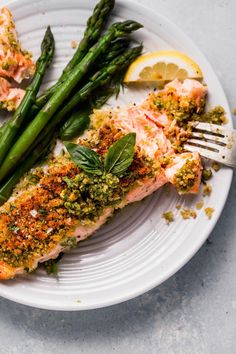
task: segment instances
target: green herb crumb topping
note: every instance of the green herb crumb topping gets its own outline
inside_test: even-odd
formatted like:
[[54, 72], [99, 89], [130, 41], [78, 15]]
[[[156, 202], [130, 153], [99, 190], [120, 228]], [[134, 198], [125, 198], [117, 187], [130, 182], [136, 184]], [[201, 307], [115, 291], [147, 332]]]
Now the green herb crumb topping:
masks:
[[100, 216], [104, 208], [116, 204], [121, 201], [128, 187], [121, 187], [119, 178], [109, 173], [101, 176], [88, 174], [82, 171], [72, 179], [65, 177], [63, 179], [66, 183], [66, 187], [60, 195], [64, 203], [64, 205], [70, 214], [76, 215], [80, 220], [88, 218], [89, 220], [94, 221]]
[[166, 221], [168, 225], [169, 223], [174, 221], [174, 215], [172, 211], [167, 211], [163, 213], [163, 217]]
[[195, 161], [187, 159], [185, 163], [174, 176], [174, 185], [175, 185], [179, 192], [183, 192], [185, 193], [189, 191], [194, 185], [196, 177], [196, 173], [195, 172], [196, 168], [196, 164]]

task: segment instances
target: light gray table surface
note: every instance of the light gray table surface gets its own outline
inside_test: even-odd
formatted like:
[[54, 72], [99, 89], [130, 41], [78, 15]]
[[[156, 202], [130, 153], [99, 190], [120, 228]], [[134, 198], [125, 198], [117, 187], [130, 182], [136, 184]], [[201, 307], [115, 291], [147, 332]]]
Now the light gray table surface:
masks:
[[[236, 180], [234, 179], [229, 197], [223, 213], [208, 241], [184, 268], [160, 286], [137, 298], [109, 308], [83, 312], [55, 312], [36, 309], [16, 304], [2, 298], [0, 300], [0, 354], [16, 353], [21, 354], [46, 354], [50, 353], [63, 354], [85, 353], [90, 354], [108, 354], [112, 353], [129, 354], [173, 354], [236, 354], [236, 206]], [[236, 0], [140, 0], [139, 1], [167, 16], [184, 30], [198, 45], [209, 60], [219, 77], [226, 93], [232, 110], [236, 107]]]

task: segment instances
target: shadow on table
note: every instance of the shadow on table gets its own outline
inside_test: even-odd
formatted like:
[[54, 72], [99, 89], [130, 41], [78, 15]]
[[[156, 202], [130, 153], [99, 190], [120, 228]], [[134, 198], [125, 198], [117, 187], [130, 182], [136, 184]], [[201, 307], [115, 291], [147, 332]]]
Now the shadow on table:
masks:
[[[17, 304], [1, 298], [0, 305], [1, 320], [12, 327], [18, 327], [33, 338], [44, 338], [48, 341], [51, 337], [55, 341], [61, 342], [86, 340], [91, 343], [95, 342], [100, 336], [100, 341], [104, 335], [107, 341], [115, 338], [143, 334], [150, 332], [150, 327], [155, 326], [156, 329], [164, 321], [170, 322], [171, 315], [180, 316], [185, 307], [192, 306], [193, 298], [197, 296], [204, 296], [204, 292], [208, 290], [207, 287], [214, 287], [214, 280], [220, 277], [221, 269], [226, 261], [226, 252], [229, 247], [230, 240], [234, 237], [234, 232], [236, 225], [235, 212], [232, 207], [232, 203], [236, 198], [236, 179], [235, 177], [229, 198], [222, 215], [210, 238], [190, 262], [175, 275], [158, 287], [139, 297], [124, 303], [107, 308], [90, 311], [78, 312], [56, 312], [36, 309]], [[227, 235], [223, 232], [227, 224]]]

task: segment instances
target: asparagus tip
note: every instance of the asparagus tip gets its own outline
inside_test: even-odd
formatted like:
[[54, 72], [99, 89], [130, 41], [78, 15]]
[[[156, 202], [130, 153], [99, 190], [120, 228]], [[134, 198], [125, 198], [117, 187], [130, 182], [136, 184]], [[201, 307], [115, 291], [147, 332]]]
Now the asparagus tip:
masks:
[[49, 52], [53, 53], [51, 54], [52, 56], [54, 52], [55, 44], [54, 37], [50, 26], [48, 26], [45, 33], [41, 46], [41, 51], [44, 52]]

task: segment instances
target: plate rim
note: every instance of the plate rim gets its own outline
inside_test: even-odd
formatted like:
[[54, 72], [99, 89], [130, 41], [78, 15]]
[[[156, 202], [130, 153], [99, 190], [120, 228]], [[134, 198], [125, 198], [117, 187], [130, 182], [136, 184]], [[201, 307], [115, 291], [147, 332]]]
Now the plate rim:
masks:
[[[98, 304], [91, 305], [81, 304], [73, 304], [64, 306], [39, 304], [38, 305], [33, 301], [26, 300], [17, 298], [17, 294], [8, 294], [7, 291], [0, 291], [0, 296], [1, 296], [17, 303], [43, 309], [62, 311], [77, 311], [101, 308], [121, 303], [134, 298], [147, 292], [161, 284], [181, 269], [197, 252], [205, 242], [211, 233], [219, 219], [228, 197], [232, 181], [233, 174], [233, 170], [229, 169], [227, 179], [228, 177], [228, 184], [225, 188], [225, 193], [224, 198], [221, 198], [220, 205], [217, 209], [212, 220], [209, 221], [202, 232], [202, 236], [198, 240], [194, 248], [179, 260], [177, 260], [170, 270], [164, 273], [161, 278], [153, 278], [148, 285], [138, 290], [129, 292], [129, 294], [120, 295], [109, 300], [102, 301]], [[160, 20], [161, 23], [165, 23], [165, 26], [170, 27], [176, 33], [178, 38], [182, 38], [182, 42], [187, 43], [193, 50], [197, 52], [201, 59], [207, 66], [213, 74], [222, 92], [223, 97], [227, 105], [226, 110], [230, 113], [229, 104], [221, 83], [215, 71], [206, 57], [195, 43], [180, 27], [163, 15], [157, 12], [156, 9], [153, 9], [134, 0], [118, 0], [116, 5], [121, 5], [123, 8], [128, 7], [135, 6], [135, 10], [146, 15], [151, 19], [156, 16], [156, 19]], [[22, 5], [30, 3], [30, 0], [3, 0], [2, 6], [6, 6], [14, 4], [21, 3]], [[229, 126], [232, 126], [232, 119], [230, 114], [230, 118]], [[89, 1], [87, 6], [90, 6], [91, 1]]]

